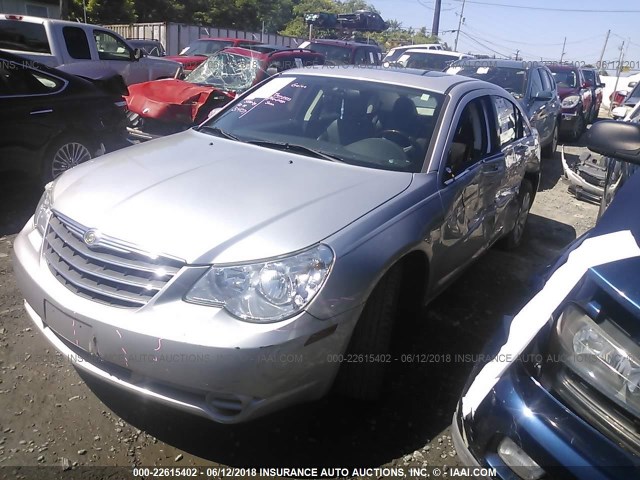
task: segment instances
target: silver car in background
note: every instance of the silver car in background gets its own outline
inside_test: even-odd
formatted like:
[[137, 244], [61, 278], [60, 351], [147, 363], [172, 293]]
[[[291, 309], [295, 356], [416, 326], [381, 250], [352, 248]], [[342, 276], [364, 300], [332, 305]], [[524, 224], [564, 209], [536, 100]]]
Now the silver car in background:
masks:
[[499, 239], [508, 247], [518, 246], [538, 184], [540, 144], [521, 107], [505, 90], [486, 82], [442, 73], [353, 68], [301, 68], [276, 75], [236, 99], [200, 127], [122, 150], [73, 168], [47, 187], [35, 213], [14, 242], [15, 270], [29, 316], [46, 337], [79, 368], [119, 387], [225, 424], [242, 422], [295, 403], [317, 399], [332, 389], [359, 399], [374, 399], [382, 389], [385, 369], [392, 360], [389, 340], [399, 308], [418, 307], [434, 297], [475, 259]]

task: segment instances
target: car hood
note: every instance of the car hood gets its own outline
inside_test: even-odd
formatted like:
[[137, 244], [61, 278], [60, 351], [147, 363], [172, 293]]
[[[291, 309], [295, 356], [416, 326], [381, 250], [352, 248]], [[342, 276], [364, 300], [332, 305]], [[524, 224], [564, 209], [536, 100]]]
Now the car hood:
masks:
[[557, 87], [558, 95], [561, 100], [562, 100], [566, 97], [572, 95], [579, 95], [580, 91], [576, 88], [566, 87]]
[[[212, 109], [222, 106], [230, 101], [235, 95], [231, 93], [221, 91], [213, 86], [196, 84], [176, 79], [163, 79], [131, 85], [129, 89], [129, 95], [125, 97], [129, 110], [143, 117], [157, 119], [169, 122], [192, 124], [198, 119], [203, 119], [204, 114]], [[206, 112], [201, 111], [205, 105], [208, 107]]]
[[207, 59], [207, 56], [197, 55], [191, 56], [187, 55], [181, 56], [183, 55], [178, 55], [174, 56], [168, 56], [164, 58], [177, 62], [185, 66], [191, 66], [195, 67]]
[[146, 251], [178, 257], [192, 264], [231, 263], [274, 257], [303, 249], [321, 241], [405, 190], [412, 182], [412, 174], [371, 169], [326, 161], [232, 141], [190, 130], [182, 133], [124, 149], [88, 162], [72, 169], [59, 178], [53, 190], [53, 209], [89, 228], [95, 228], [104, 234], [136, 245]]

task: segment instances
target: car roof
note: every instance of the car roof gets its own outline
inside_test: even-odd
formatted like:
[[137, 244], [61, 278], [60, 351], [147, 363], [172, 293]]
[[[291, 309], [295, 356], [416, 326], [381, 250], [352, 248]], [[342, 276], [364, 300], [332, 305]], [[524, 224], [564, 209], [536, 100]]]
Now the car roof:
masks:
[[370, 44], [353, 41], [342, 40], [332, 39], [315, 39], [310, 41], [311, 44], [321, 44], [341, 46], [369, 46], [374, 47], [380, 49], [379, 45], [374, 44]]
[[576, 66], [572, 65], [570, 65], [551, 64], [546, 66], [553, 72], [554, 71], [576, 71], [580, 69]]
[[438, 43], [433, 43], [429, 44], [421, 44], [403, 45], [391, 48], [390, 50], [402, 49], [421, 48], [429, 48], [433, 46], [438, 46], [444, 48], [442, 44]]
[[451, 64], [451, 67], [455, 67], [463, 65], [466, 66], [472, 66], [494, 68], [514, 68], [527, 70], [535, 66], [545, 66], [542, 64], [538, 65], [534, 62], [528, 62], [505, 59], [481, 59], [467, 58]]
[[269, 58], [276, 58], [280, 56], [285, 56], [289, 54], [306, 54], [312, 56], [324, 57], [323, 55], [308, 49], [292, 48], [293, 49], [283, 48], [269, 52], [262, 52], [243, 47], [226, 47], [220, 51], [231, 53], [233, 53], [263, 60]]
[[260, 44], [261, 42], [259, 41], [247, 39], [238, 38], [224, 37], [204, 37], [194, 40], [195, 41], [220, 41], [243, 42], [255, 44]]
[[430, 54], [439, 55], [460, 56], [467, 55], [471, 58], [471, 55], [459, 52], [445, 50], [441, 50], [422, 48], [412, 48], [405, 51], [404, 54], [413, 53], [426, 53]]
[[471, 87], [499, 89], [494, 85], [484, 81], [458, 75], [453, 75], [440, 72], [406, 68], [387, 68], [380, 66], [343, 66], [337, 67], [324, 65], [288, 70], [286, 75], [303, 75], [324, 76], [332, 78], [359, 79], [383, 83], [393, 84], [428, 90], [438, 93], [445, 94], [452, 88], [463, 83], [467, 84]]

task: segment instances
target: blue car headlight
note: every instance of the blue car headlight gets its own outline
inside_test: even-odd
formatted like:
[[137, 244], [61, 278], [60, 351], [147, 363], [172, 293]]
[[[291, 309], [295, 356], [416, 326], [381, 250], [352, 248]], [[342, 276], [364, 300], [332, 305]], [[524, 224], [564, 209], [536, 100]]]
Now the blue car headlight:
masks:
[[233, 315], [243, 320], [262, 323], [280, 321], [295, 315], [307, 306], [320, 290], [327, 278], [334, 260], [334, 253], [328, 246], [320, 244], [302, 252], [287, 257], [249, 264], [233, 266], [213, 266], [198, 280], [185, 297], [187, 302], [223, 307]]

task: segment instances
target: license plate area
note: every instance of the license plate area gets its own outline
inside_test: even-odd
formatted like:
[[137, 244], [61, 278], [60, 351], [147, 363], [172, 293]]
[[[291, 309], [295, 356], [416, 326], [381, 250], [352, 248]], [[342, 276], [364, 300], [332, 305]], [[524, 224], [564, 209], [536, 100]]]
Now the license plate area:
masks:
[[45, 322], [47, 326], [57, 334], [72, 344], [88, 352], [92, 352], [94, 349], [95, 341], [91, 325], [76, 319], [66, 314], [56, 307], [45, 301]]

